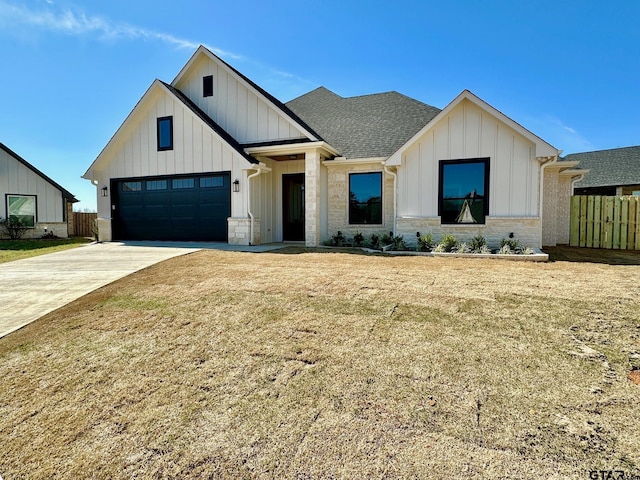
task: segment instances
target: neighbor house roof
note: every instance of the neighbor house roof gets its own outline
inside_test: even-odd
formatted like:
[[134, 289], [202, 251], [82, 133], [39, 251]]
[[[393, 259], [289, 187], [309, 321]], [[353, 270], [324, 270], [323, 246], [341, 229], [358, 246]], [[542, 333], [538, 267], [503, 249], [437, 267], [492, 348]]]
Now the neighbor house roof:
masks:
[[65, 189], [46, 175], [32, 165], [16, 153], [10, 149], [2, 143], [0, 143], [0, 149], [4, 150], [8, 154], [38, 175], [46, 181], [56, 188], [61, 191], [63, 197], [70, 201], [72, 203], [78, 202], [74, 195]]
[[562, 161], [579, 161], [578, 168], [583, 169], [588, 169], [591, 171], [575, 186], [580, 188], [591, 187], [632, 185], [640, 184], [640, 146], [629, 147], [571, 154], [564, 157]]
[[389, 157], [440, 112], [438, 108], [428, 105], [394, 91], [376, 94], [344, 98], [323, 87], [320, 87], [285, 104], [286, 106], [305, 122], [313, 127], [325, 141], [340, 151], [341, 155], [350, 158], [366, 158]]

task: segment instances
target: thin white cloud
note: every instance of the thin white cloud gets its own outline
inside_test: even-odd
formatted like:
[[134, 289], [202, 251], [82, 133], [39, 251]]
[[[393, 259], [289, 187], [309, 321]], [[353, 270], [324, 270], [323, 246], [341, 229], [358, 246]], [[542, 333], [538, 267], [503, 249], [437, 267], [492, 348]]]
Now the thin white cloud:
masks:
[[[180, 49], [195, 50], [201, 43], [162, 32], [112, 20], [103, 16], [86, 14], [78, 8], [60, 7], [52, 0], [44, 0], [41, 7], [31, 7], [5, 0], [0, 0], [0, 31], [14, 31], [18, 36], [33, 31], [51, 32], [71, 36], [93, 36], [102, 41], [159, 41]], [[260, 62], [226, 50], [202, 43], [207, 48], [221, 58], [239, 61], [251, 66], [257, 72], [261, 72], [261, 76], [284, 97], [292, 97], [301, 94], [301, 89], [314, 83], [290, 73], [265, 65]]]
[[[0, 0], [0, 26], [17, 28], [22, 30], [25, 26], [47, 31], [79, 36], [93, 34], [104, 40], [158, 40], [176, 47], [194, 50], [201, 44], [188, 39], [179, 38], [168, 33], [160, 32], [124, 23], [114, 22], [107, 18], [93, 15], [87, 15], [80, 11], [67, 8], [57, 9], [52, 0], [45, 0], [50, 7], [46, 9], [30, 9], [22, 5], [16, 5]], [[222, 57], [240, 59], [240, 55], [213, 47], [207, 46], [212, 51]]]

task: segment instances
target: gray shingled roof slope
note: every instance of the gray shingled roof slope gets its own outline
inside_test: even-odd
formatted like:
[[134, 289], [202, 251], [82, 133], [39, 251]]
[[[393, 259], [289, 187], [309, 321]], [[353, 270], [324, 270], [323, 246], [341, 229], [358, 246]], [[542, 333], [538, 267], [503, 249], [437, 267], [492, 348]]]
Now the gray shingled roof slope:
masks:
[[582, 188], [588, 187], [634, 185], [640, 183], [640, 146], [628, 147], [572, 154], [566, 156], [561, 160], [570, 161], [578, 161], [580, 162], [576, 168], [590, 170], [583, 180], [577, 183], [576, 186]]
[[438, 108], [428, 105], [396, 92], [390, 92], [346, 98], [341, 97], [322, 86], [287, 103], [287, 107], [319, 133], [325, 141], [340, 151], [341, 155], [350, 158], [388, 157], [395, 152], [440, 112]]

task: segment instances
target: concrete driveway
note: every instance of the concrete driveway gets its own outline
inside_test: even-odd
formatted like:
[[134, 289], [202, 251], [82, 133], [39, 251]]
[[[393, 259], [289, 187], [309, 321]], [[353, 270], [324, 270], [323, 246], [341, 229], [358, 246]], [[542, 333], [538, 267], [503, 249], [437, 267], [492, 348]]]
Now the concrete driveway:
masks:
[[94, 290], [137, 271], [167, 259], [202, 249], [214, 249], [255, 252], [262, 252], [282, 248], [283, 244], [277, 244], [245, 247], [229, 245], [224, 243], [174, 242], [112, 242], [92, 244], [65, 251], [0, 264], [0, 338], [28, 324], [46, 314]]
[[137, 271], [167, 259], [199, 250], [203, 248], [218, 248], [227, 250], [266, 251], [280, 246], [266, 246], [235, 248], [226, 244], [144, 242], [109, 243], [91, 244], [73, 249], [11, 262], [0, 264], [0, 338], [22, 327], [48, 313], [96, 289]]

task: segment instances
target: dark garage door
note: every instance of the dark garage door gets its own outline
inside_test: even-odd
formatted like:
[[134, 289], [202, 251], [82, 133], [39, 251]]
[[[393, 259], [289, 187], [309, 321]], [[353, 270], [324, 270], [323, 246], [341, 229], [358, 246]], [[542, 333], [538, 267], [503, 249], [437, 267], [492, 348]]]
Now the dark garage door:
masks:
[[183, 240], [206, 241], [227, 241], [227, 219], [231, 214], [230, 199], [230, 173], [213, 173], [190, 176], [112, 180], [113, 204], [113, 233], [114, 239], [129, 240]]

